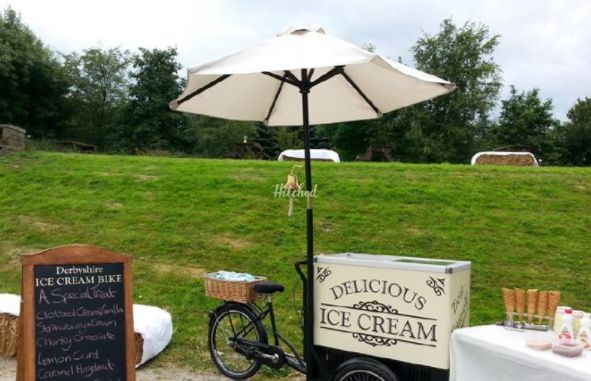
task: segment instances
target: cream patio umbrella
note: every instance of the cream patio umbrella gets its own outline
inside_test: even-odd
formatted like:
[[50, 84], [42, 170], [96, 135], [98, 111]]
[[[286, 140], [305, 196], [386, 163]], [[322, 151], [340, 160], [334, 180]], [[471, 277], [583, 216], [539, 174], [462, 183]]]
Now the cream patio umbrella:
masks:
[[[310, 155], [309, 125], [379, 118], [385, 113], [439, 96], [453, 91], [455, 85], [438, 77], [425, 73], [326, 34], [321, 27], [292, 27], [272, 38], [264, 40], [240, 51], [188, 70], [188, 79], [185, 91], [169, 105], [172, 110], [206, 115], [226, 119], [248, 121], [261, 121], [270, 126], [303, 126], [305, 157], [306, 191], [312, 191]], [[304, 305], [304, 357], [308, 365], [307, 380], [314, 371], [313, 291], [313, 211], [311, 198], [307, 200], [307, 272]]]

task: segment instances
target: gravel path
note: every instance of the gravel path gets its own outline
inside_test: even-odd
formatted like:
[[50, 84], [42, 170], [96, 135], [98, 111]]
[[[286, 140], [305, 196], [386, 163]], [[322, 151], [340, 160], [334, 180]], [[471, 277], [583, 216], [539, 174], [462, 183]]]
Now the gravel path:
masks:
[[[219, 376], [210, 374], [198, 373], [182, 368], [169, 368], [151, 367], [148, 365], [138, 370], [136, 374], [136, 379], [139, 381], [195, 381], [218, 381], [227, 380], [227, 379]], [[16, 360], [12, 359], [0, 358], [0, 381], [14, 381], [16, 378]]]

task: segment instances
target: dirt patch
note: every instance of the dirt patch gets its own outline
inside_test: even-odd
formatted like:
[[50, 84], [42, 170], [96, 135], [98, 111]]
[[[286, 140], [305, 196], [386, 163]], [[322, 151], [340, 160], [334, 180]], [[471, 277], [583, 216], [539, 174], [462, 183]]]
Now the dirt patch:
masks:
[[147, 192], [141, 192], [140, 195], [145, 199], [149, 201], [153, 201], [157, 198], [156, 197], [155, 193], [150, 191], [145, 191]]
[[244, 239], [228, 236], [221, 235], [214, 238], [214, 242], [229, 248], [234, 249], [241, 249], [246, 248], [252, 246], [252, 242]]
[[43, 251], [43, 249], [32, 248], [24, 247], [14, 247], [9, 244], [4, 244], [0, 253], [3, 251], [7, 254], [8, 260], [6, 266], [10, 268], [19, 269], [20, 271], [21, 263], [20, 257], [23, 255], [28, 255], [37, 253]]
[[119, 210], [123, 208], [124, 208], [124, 204], [115, 202], [113, 203], [107, 203], [105, 204], [105, 208], [109, 210]]
[[425, 234], [424, 230], [416, 227], [406, 227], [405, 230], [408, 233], [413, 236], [421, 236]]
[[585, 192], [587, 189], [588, 188], [584, 185], [580, 183], [578, 183], [574, 185], [574, 187], [576, 191]]
[[244, 173], [237, 173], [239, 174], [234, 174], [228, 177], [228, 178], [232, 180], [243, 181], [255, 181], [260, 182], [266, 180], [263, 177], [255, 175]]
[[17, 220], [22, 223], [26, 224], [32, 227], [36, 230], [43, 233], [52, 232], [56, 231], [62, 227], [57, 224], [48, 223], [40, 220], [37, 217], [22, 215], [17, 216]]
[[16, 378], [16, 360], [12, 359], [7, 359], [0, 356], [0, 381], [14, 381]]
[[158, 177], [157, 176], [138, 174], [134, 175], [132, 177], [138, 181], [148, 181], [156, 179], [158, 179]]
[[96, 172], [94, 173], [98, 176], [106, 177], [110, 177], [121, 176], [121, 174], [120, 173], [106, 172]]
[[324, 232], [329, 233], [330, 233], [336, 230], [334, 223], [329, 221], [322, 221], [319, 225], [320, 230]]
[[205, 269], [198, 267], [193, 267], [178, 265], [163, 263], [156, 263], [152, 265], [156, 271], [162, 274], [168, 274], [172, 273], [188, 277], [192, 277], [197, 278], [201, 276], [206, 273]]

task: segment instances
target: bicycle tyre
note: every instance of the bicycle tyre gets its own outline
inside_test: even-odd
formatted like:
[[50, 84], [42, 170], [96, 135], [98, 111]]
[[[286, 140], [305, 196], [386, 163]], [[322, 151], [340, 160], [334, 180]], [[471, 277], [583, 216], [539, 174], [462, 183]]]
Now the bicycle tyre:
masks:
[[261, 360], [245, 356], [229, 345], [229, 338], [237, 331], [251, 323], [253, 327], [244, 337], [244, 338], [266, 344], [268, 341], [266, 331], [260, 321], [256, 321], [256, 315], [248, 305], [237, 303], [229, 303], [221, 306], [215, 310], [210, 319], [208, 337], [208, 345], [212, 361], [221, 373], [230, 378], [236, 380], [242, 380], [252, 377], [260, 368], [262, 364]]
[[389, 368], [379, 361], [373, 359], [361, 357], [353, 358], [339, 365], [330, 381], [398, 381], [398, 379], [394, 373]]

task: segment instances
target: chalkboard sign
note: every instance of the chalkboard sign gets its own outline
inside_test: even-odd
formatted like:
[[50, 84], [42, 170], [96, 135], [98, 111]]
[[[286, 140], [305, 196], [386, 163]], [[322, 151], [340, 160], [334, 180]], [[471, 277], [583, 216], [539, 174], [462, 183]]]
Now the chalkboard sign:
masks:
[[72, 245], [53, 249], [34, 255], [22, 257], [23, 273], [21, 324], [18, 359], [18, 380], [69, 381], [83, 380], [98, 381], [135, 381], [135, 351], [132, 322], [131, 277], [131, 259], [96, 247], [80, 245]]

